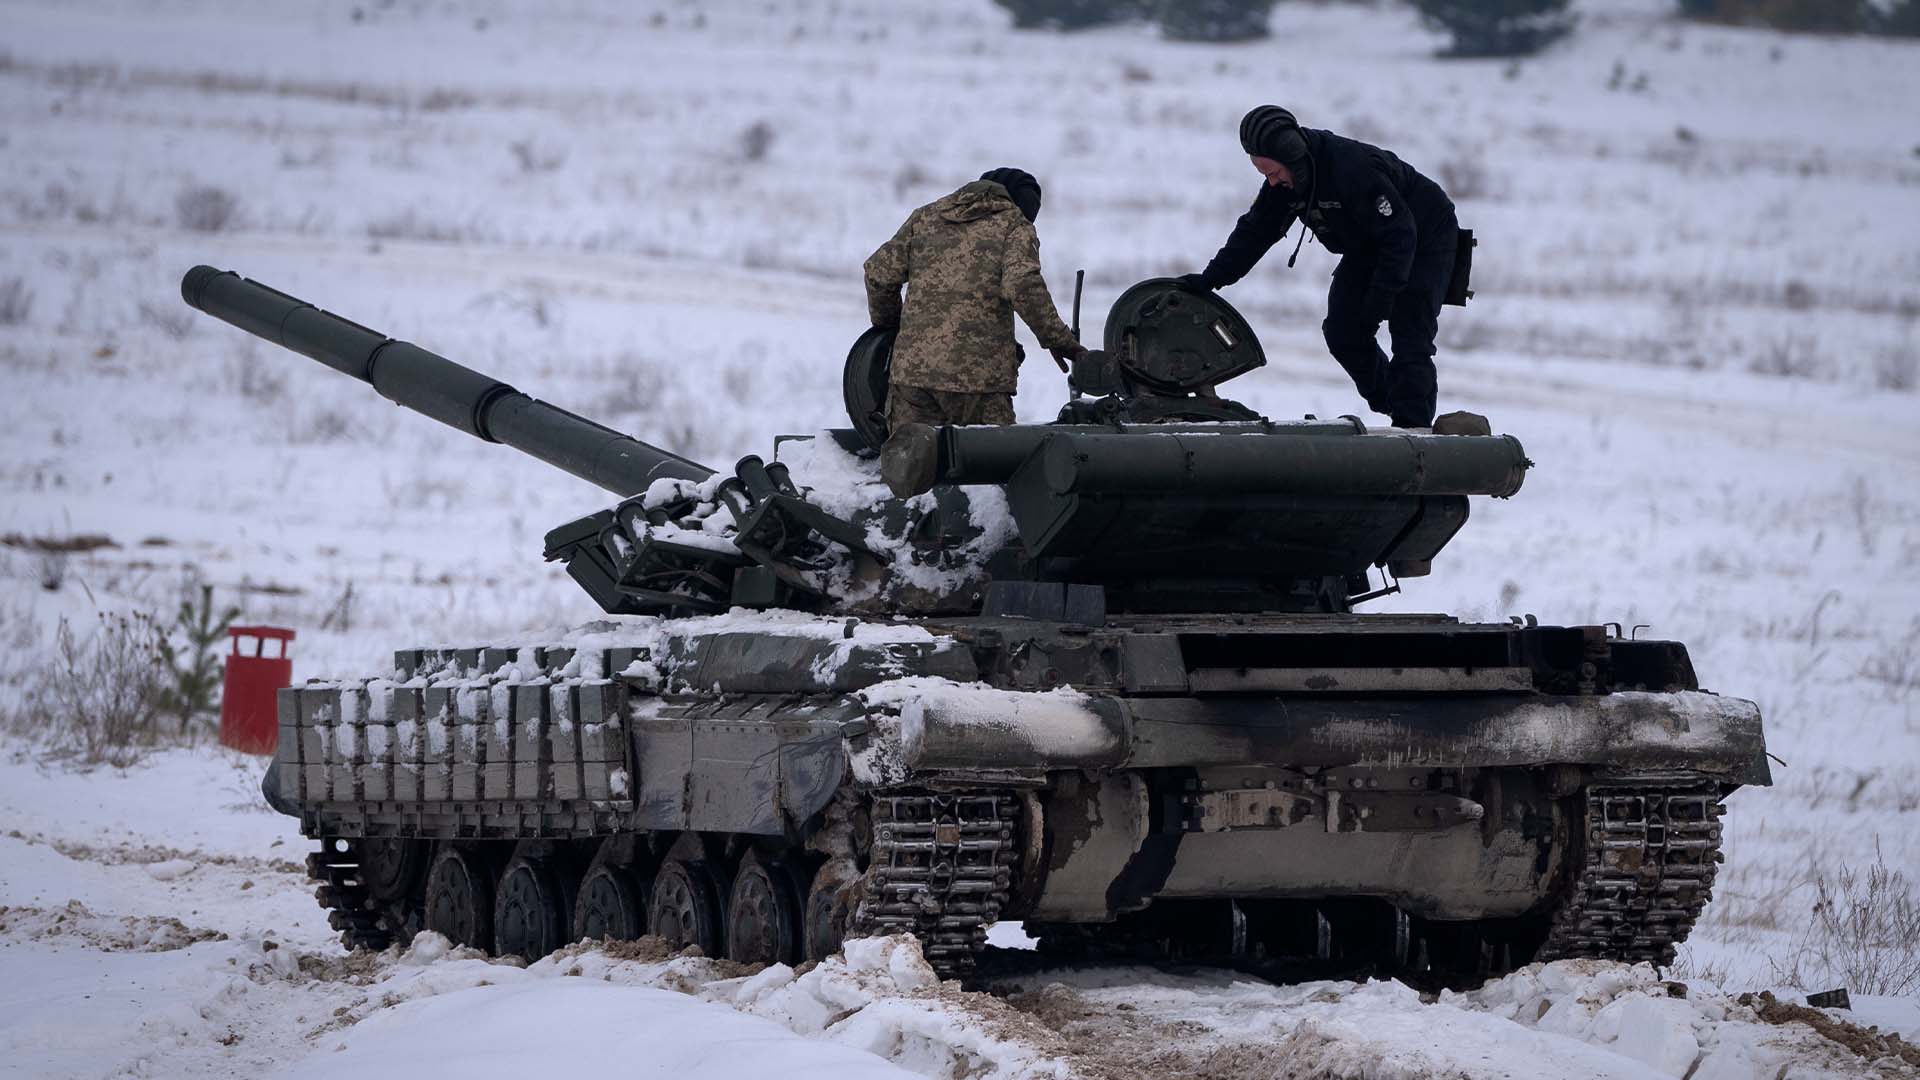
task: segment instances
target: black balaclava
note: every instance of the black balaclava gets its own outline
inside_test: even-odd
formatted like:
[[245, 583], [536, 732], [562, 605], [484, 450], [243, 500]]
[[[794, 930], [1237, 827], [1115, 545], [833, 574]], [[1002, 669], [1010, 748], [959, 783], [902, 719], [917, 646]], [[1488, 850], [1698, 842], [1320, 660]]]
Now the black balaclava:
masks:
[[998, 183], [1005, 187], [1013, 201], [1030, 223], [1035, 221], [1041, 205], [1042, 195], [1040, 184], [1030, 173], [1016, 168], [1002, 167], [984, 172], [979, 179]]

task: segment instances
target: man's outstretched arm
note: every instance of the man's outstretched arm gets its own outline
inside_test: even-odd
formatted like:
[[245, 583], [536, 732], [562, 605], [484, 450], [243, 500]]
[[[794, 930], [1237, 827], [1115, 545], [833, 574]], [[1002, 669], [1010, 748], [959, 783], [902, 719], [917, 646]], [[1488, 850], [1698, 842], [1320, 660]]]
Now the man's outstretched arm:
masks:
[[1030, 224], [1021, 219], [1015, 226], [1009, 237], [1002, 271], [1002, 294], [1035, 335], [1041, 345], [1055, 355], [1056, 361], [1079, 354], [1081, 347], [1059, 315], [1042, 275], [1038, 252], [1039, 244], [1037, 234]]
[[1226, 241], [1200, 275], [1207, 288], [1216, 289], [1230, 285], [1243, 278], [1274, 244], [1286, 235], [1297, 218], [1289, 205], [1290, 190], [1279, 186], [1264, 185], [1251, 206], [1239, 219]]

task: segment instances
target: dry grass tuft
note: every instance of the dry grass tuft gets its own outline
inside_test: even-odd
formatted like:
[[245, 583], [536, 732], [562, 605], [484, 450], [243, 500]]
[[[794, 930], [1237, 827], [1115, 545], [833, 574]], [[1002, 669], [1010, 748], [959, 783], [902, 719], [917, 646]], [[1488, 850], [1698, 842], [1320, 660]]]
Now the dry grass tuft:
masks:
[[1811, 918], [1787, 957], [1771, 961], [1778, 979], [1799, 988], [1834, 984], [1862, 994], [1905, 995], [1920, 989], [1920, 898], [1906, 872], [1888, 867], [1876, 849], [1875, 861], [1862, 870], [1845, 865], [1833, 871], [1814, 868], [1807, 884], [1815, 891]]
[[131, 616], [103, 615], [93, 633], [82, 637], [64, 618], [56, 631], [54, 653], [47, 664], [27, 670], [18, 704], [0, 717], [6, 728], [47, 748], [54, 757], [77, 759], [81, 764], [123, 767], [135, 764], [170, 734], [162, 726], [162, 706], [168, 681], [157, 652], [160, 631], [149, 616], [138, 612]]

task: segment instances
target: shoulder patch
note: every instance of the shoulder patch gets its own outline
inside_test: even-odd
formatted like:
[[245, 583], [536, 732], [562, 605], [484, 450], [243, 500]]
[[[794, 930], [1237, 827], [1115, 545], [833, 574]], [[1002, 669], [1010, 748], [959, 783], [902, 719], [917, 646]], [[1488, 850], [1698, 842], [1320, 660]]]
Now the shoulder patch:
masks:
[[1391, 217], [1394, 211], [1391, 203], [1387, 196], [1381, 195], [1378, 199], [1376, 206], [1379, 213], [1384, 217]]

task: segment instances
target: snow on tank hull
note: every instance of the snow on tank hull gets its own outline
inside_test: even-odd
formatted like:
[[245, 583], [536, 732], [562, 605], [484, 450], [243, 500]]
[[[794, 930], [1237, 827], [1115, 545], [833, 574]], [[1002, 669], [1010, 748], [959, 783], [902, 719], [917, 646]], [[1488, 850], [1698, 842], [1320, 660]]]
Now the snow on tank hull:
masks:
[[[622, 937], [647, 930], [751, 962], [825, 955], [846, 933], [914, 931], [943, 970], [964, 972], [995, 919], [1023, 919], [1051, 945], [1147, 940], [1180, 955], [1343, 955], [1393, 967], [1521, 963], [1544, 954], [1666, 960], [1711, 892], [1721, 798], [1740, 784], [1769, 782], [1755, 705], [1699, 691], [1679, 645], [1608, 638], [1597, 628], [1475, 626], [1440, 617], [1290, 615], [1113, 620], [1098, 626], [992, 616], [886, 623], [792, 615], [637, 621], [546, 647], [401, 652], [392, 679], [285, 690], [275, 782], [282, 802], [337, 853], [323, 898], [350, 939], [374, 945], [424, 925], [499, 951], [539, 952], [596, 929]], [[491, 896], [463, 896], [443, 853], [426, 867], [424, 842], [473, 853], [467, 875], [505, 883]], [[1342, 666], [1320, 663], [1337, 638]], [[1556, 666], [1571, 646], [1583, 666]]]

